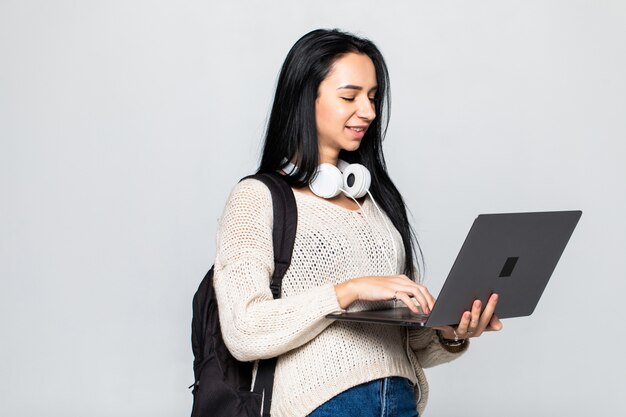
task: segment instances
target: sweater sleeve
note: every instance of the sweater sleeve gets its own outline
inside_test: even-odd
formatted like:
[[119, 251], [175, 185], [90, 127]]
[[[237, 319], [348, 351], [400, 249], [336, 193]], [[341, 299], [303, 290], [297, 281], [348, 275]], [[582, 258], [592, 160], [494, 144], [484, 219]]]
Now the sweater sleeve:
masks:
[[469, 344], [469, 339], [466, 343], [465, 348], [461, 352], [455, 353], [448, 352], [440, 343], [434, 329], [430, 328], [422, 329], [409, 329], [409, 346], [414, 352], [420, 364], [423, 368], [427, 368], [449, 362], [461, 356], [466, 351]]
[[226, 345], [235, 358], [242, 361], [249, 361], [274, 357], [307, 343], [333, 322], [323, 316], [340, 310], [333, 284], [327, 284], [297, 295], [274, 300], [269, 285], [274, 268], [272, 234], [273, 218], [271, 194], [268, 188], [260, 181], [249, 179], [241, 182], [235, 187], [229, 198], [219, 225], [214, 276], [214, 285], [217, 297], [222, 334]]

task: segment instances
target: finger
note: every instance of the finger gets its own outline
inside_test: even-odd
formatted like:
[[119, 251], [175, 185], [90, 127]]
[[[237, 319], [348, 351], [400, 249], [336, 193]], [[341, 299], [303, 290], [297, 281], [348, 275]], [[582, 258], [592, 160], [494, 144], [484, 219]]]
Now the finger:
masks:
[[482, 331], [479, 327], [481, 308], [482, 310], [482, 302], [479, 300], [474, 300], [472, 305], [470, 322], [468, 330], [472, 335], [479, 336]]
[[430, 314], [431, 310], [432, 310], [433, 302], [429, 299], [427, 295], [427, 291], [424, 291], [424, 287], [418, 286], [414, 293], [415, 298], [419, 301], [418, 302], [422, 308], [422, 309], [425, 314]]
[[396, 298], [406, 304], [409, 309], [413, 312], [416, 313], [420, 313], [420, 311], [411, 298], [406, 292], [397, 292]]
[[418, 285], [421, 291], [424, 295], [427, 301], [430, 311], [434, 306], [436, 300], [431, 294], [426, 287], [422, 285]]
[[[412, 294], [416, 299], [424, 311], [428, 313], [432, 310], [436, 300], [435, 299], [424, 285], [419, 284], [409, 278], [405, 275], [399, 275], [394, 277], [399, 279], [399, 284], [403, 285], [403, 291]], [[420, 293], [416, 293], [417, 290]]]
[[493, 315], [489, 323], [489, 325], [487, 329], [489, 331], [499, 331], [503, 328], [503, 324], [502, 323], [498, 318], [497, 316]]
[[469, 326], [471, 318], [471, 314], [469, 311], [465, 311], [462, 316], [458, 326], [457, 327], [456, 332], [459, 336], [459, 337], [463, 338], [467, 337], [467, 333]]
[[422, 309], [424, 313], [429, 314], [430, 310], [429, 305], [427, 299], [424, 294], [420, 291], [419, 287], [415, 285], [410, 286], [405, 286], [400, 290], [408, 296], [412, 296], [417, 302]]
[[498, 294], [492, 294], [489, 299], [487, 304], [481, 316], [480, 320], [480, 324], [481, 332], [485, 330], [489, 325], [496, 307], [498, 300]]

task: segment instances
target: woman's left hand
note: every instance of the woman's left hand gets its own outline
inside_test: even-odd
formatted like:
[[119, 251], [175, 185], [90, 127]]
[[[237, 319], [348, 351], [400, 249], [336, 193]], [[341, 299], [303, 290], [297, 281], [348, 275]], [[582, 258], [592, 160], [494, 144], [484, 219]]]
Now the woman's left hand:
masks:
[[454, 327], [448, 326], [439, 326], [433, 327], [441, 332], [441, 336], [446, 339], [466, 339], [472, 337], [479, 337], [484, 331], [499, 331], [503, 327], [501, 321], [493, 314], [498, 300], [498, 294], [492, 294], [490, 297], [484, 310], [481, 315], [482, 304], [480, 300], [475, 300], [472, 306], [472, 310], [464, 312], [458, 326]]

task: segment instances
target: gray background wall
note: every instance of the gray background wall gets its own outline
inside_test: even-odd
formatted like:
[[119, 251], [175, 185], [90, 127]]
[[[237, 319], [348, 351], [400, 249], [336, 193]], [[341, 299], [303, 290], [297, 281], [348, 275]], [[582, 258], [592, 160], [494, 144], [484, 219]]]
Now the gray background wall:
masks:
[[533, 317], [505, 321], [505, 331], [480, 338], [462, 360], [430, 370], [431, 394], [428, 416], [493, 416], [609, 414], [622, 408], [625, 326], [621, 310], [625, 285], [626, 81], [626, 3], [619, 1], [326, 1], [219, 2], [201, 1], [1, 1], [0, 17], [0, 414], [4, 416], [187, 416], [191, 404], [190, 301], [197, 284], [213, 260], [216, 223], [229, 191], [238, 179], [254, 169], [279, 67], [290, 46], [303, 34], [316, 27], [340, 27], [372, 38], [388, 59], [392, 79], [393, 113], [385, 147], [391, 174], [408, 202], [427, 260], [426, 284], [437, 293], [475, 215], [487, 212], [580, 209], [585, 213]]

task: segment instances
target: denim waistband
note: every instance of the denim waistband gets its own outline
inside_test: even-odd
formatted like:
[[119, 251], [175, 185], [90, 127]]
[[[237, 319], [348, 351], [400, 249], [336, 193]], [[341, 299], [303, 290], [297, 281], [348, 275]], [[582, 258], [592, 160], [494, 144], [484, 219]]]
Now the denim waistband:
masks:
[[412, 383], [408, 379], [400, 377], [388, 377], [368, 382], [351, 388], [334, 397], [316, 409], [309, 417], [418, 417], [415, 394]]

